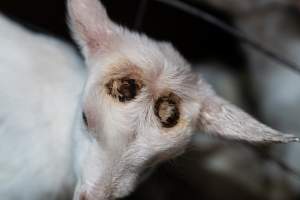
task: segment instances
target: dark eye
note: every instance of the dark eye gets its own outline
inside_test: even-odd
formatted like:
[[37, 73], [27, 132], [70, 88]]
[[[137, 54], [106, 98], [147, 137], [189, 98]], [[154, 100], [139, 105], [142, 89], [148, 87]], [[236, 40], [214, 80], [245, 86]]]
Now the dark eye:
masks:
[[156, 115], [159, 119], [163, 127], [167, 128], [171, 128], [177, 125], [178, 122], [180, 117], [180, 114], [178, 106], [179, 102], [179, 98], [174, 94], [173, 95], [172, 93], [165, 96], [160, 97], [156, 102], [155, 105], [155, 113]]
[[82, 114], [82, 119], [86, 127], [88, 127], [88, 121], [85, 113], [83, 111]]
[[106, 84], [106, 87], [108, 91], [108, 94], [117, 99], [121, 102], [126, 102], [131, 100], [135, 98], [138, 94], [142, 86], [142, 85], [140, 82], [130, 78], [126, 77], [124, 78], [118, 79], [114, 79], [110, 81]]

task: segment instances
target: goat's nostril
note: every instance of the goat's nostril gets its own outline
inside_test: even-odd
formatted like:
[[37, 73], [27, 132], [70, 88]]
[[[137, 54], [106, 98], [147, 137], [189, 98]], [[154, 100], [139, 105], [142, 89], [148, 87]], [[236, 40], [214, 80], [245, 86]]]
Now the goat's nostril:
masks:
[[123, 77], [125, 78], [118, 79], [114, 79], [109, 81], [106, 85], [107, 91], [108, 89], [108, 94], [117, 99], [121, 102], [124, 102], [129, 101], [133, 99], [137, 96], [139, 92], [142, 87], [142, 82], [128, 77]]
[[179, 109], [178, 107], [179, 101], [179, 97], [172, 93], [169, 94], [161, 97], [156, 101], [155, 106], [155, 113], [158, 118], [163, 126], [163, 127], [167, 128], [171, 128], [175, 126], [178, 122], [180, 115]]
[[121, 95], [120, 94], [119, 100], [122, 102], [130, 100], [134, 98], [135, 98], [137, 91], [137, 85], [135, 80], [133, 79], [124, 79], [123, 78], [122, 83], [118, 89], [118, 91]]

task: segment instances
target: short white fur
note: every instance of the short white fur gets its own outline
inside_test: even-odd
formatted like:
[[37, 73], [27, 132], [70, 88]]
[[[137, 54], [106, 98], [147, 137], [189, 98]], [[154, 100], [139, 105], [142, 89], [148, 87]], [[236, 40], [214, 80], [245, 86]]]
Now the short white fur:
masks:
[[[74, 200], [108, 200], [126, 196], [136, 187], [144, 171], [162, 161], [176, 156], [184, 152], [195, 131], [200, 130], [227, 138], [262, 143], [282, 142], [286, 143], [300, 140], [292, 135], [280, 133], [260, 123], [239, 109], [216, 95], [210, 87], [200, 76], [194, 74], [189, 64], [169, 43], [152, 40], [144, 35], [132, 32], [114, 23], [109, 19], [103, 6], [96, 0], [68, 0], [70, 24], [74, 37], [83, 51], [87, 68], [83, 70], [81, 61], [75, 53], [65, 44], [52, 38], [31, 33], [17, 26], [1, 16], [0, 43], [0, 71], [2, 76], [0, 87], [0, 136], [0, 196], [6, 199], [43, 199], [47, 194], [47, 199], [60, 199], [60, 195], [69, 192], [74, 193]], [[121, 74], [127, 71], [130, 76], [131, 70], [139, 73], [143, 86], [140, 92], [133, 100], [123, 103], [117, 101], [108, 94], [104, 84], [111, 79], [111, 74]], [[179, 97], [180, 120], [173, 128], [164, 128], [155, 114], [155, 104], [158, 98], [170, 92]], [[88, 126], [85, 125], [82, 113], [86, 115]]]

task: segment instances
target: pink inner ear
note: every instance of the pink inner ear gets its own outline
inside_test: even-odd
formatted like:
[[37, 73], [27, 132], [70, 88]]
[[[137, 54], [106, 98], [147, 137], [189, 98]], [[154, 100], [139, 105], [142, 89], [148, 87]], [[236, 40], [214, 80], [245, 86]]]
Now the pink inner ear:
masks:
[[94, 54], [95, 53], [98, 51], [102, 50], [100, 49], [105, 49], [105, 46], [104, 48], [106, 41], [106, 35], [104, 34], [99, 33], [95, 32], [96, 33], [88, 32], [88, 31], [84, 33], [81, 33], [86, 36], [86, 42], [85, 40], [88, 49], [90, 53]]
[[113, 38], [114, 33], [113, 29], [114, 25], [108, 17], [105, 9], [98, 0], [69, 0], [68, 7], [71, 25], [72, 30], [75, 38], [79, 43], [87, 55], [88, 54], [94, 54], [99, 51], [107, 51], [111, 45]]

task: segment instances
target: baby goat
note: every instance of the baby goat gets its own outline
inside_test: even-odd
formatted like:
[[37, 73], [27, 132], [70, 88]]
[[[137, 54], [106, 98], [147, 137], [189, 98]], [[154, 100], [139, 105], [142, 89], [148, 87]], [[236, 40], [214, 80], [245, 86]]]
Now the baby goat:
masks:
[[[4, 19], [0, 21], [4, 24], [0, 30], [1, 51], [1, 69], [0, 104], [0, 132], [1, 136], [0, 147], [0, 196], [6, 199], [59, 199], [61, 194], [74, 190], [74, 200], [109, 200], [126, 196], [133, 190], [146, 170], [160, 162], [174, 157], [184, 152], [193, 134], [199, 130], [226, 138], [258, 143], [271, 143], [300, 141], [295, 136], [280, 133], [262, 124], [235, 106], [217, 96], [208, 84], [198, 75], [191, 71], [190, 66], [169, 43], [155, 41], [141, 34], [132, 32], [112, 22], [108, 17], [105, 10], [98, 0], [68, 0], [70, 24], [74, 37], [82, 49], [87, 67], [87, 73], [80, 69], [81, 63], [64, 44], [44, 36], [34, 35], [12, 25]], [[12, 30], [7, 34], [5, 28]]]

